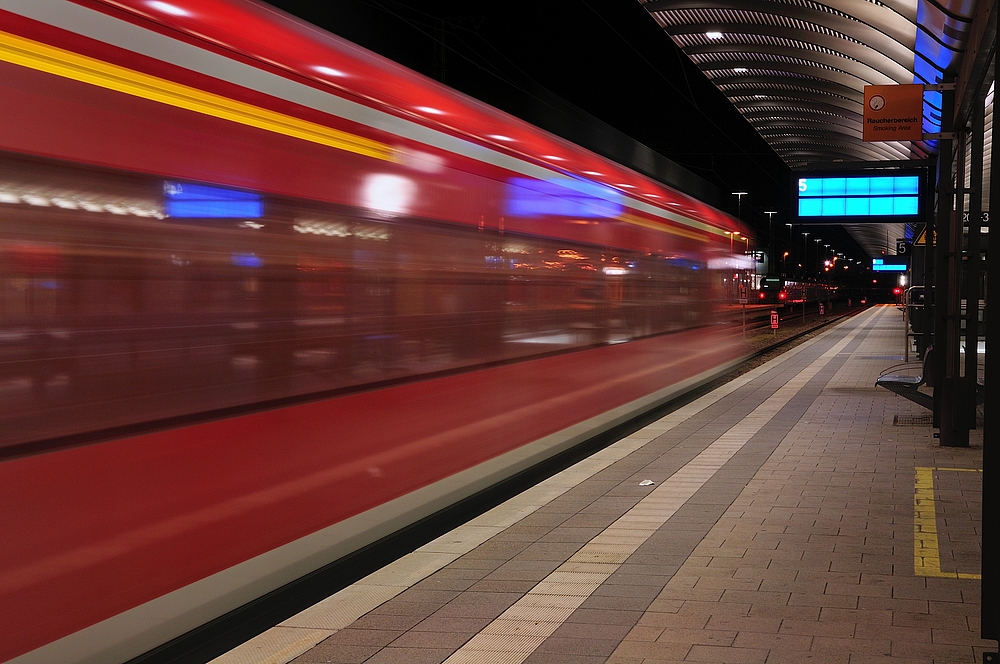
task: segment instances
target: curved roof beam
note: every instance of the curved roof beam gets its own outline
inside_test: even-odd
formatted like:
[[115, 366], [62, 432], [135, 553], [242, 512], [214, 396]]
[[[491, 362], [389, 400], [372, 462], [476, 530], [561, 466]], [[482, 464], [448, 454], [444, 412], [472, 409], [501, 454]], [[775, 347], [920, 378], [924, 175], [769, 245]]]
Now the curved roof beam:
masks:
[[747, 54], [777, 55], [786, 58], [813, 62], [848, 73], [873, 85], [890, 85], [900, 82], [875, 68], [844, 55], [832, 54], [827, 52], [802, 48], [753, 44], [746, 44], [737, 49], [726, 45], [708, 45], [684, 48], [684, 51], [701, 67], [702, 61], [694, 56], [727, 54], [733, 56], [725, 60], [732, 63], [737, 67], [748, 67], [747, 62], [758, 61], [747, 57]]
[[[760, 63], [761, 67], [753, 67], [747, 68], [768, 71], [781, 71], [799, 75], [810, 79], [827, 81], [838, 84], [847, 89], [863, 89], [866, 82], [852, 75], [816, 66], [809, 66], [787, 63]], [[732, 68], [718, 69], [702, 68], [703, 72], [714, 82], [732, 81], [742, 79], [739, 75], [731, 75]], [[711, 72], [725, 72], [724, 75], [715, 76]], [[710, 63], [714, 65], [719, 63]]]
[[[842, 133], [856, 139], [860, 138], [861, 132], [853, 127], [844, 124], [840, 118], [833, 118], [824, 115], [811, 117], [804, 114], [794, 117], [775, 112], [762, 110], [756, 113], [744, 115], [750, 123], [762, 136], [771, 128], [785, 128], [788, 134], [795, 134], [798, 129], [812, 129], [815, 125], [828, 127], [834, 123], [842, 128]], [[887, 153], [895, 154], [894, 159], [926, 158], [927, 152], [919, 149], [918, 144], [895, 141], [896, 142], [882, 142], [872, 145], [884, 147]], [[804, 123], [796, 126], [795, 122]]]
[[829, 116], [821, 114], [813, 114], [799, 113], [795, 114], [772, 111], [751, 112], [743, 114], [747, 121], [762, 134], [765, 128], [780, 127], [793, 132], [796, 128], [808, 129], [814, 127], [826, 127], [829, 134], [831, 125], [837, 125], [837, 131], [853, 136], [860, 136], [863, 132], [843, 118]]
[[850, 149], [858, 153], [871, 155], [876, 161], [883, 161], [889, 159], [909, 159], [909, 154], [900, 152], [889, 146], [878, 143], [866, 143], [862, 141], [860, 136], [850, 136], [843, 134], [834, 136], [820, 129], [799, 128], [791, 132], [778, 129], [766, 129], [760, 132], [767, 142], [773, 145], [780, 141], [785, 142], [785, 137], [808, 145], [811, 140], [829, 141]]
[[[779, 99], [777, 100], [753, 100], [745, 102], [739, 102], [733, 101], [734, 105], [742, 112], [746, 109], [757, 109], [774, 112], [792, 112], [799, 110], [814, 113], [826, 113], [848, 119], [853, 119], [858, 127], [862, 127], [862, 119], [860, 105], [856, 111], [845, 107], [818, 101], [813, 101], [806, 99]], [[785, 111], [786, 108], [795, 109], [791, 111]]]
[[[727, 25], [756, 24], [746, 20], [756, 15], [770, 19], [765, 25], [780, 25], [792, 23], [796, 21], [824, 28], [867, 45], [883, 53], [902, 66], [912, 70], [915, 41], [915, 26], [890, 10], [872, 12], [879, 6], [865, 2], [850, 2], [851, 11], [837, 13], [819, 10], [809, 6], [763, 0], [653, 0], [644, 6], [650, 12], [662, 12], [666, 14], [699, 13], [710, 13], [731, 14], [732, 20], [723, 20]], [[865, 17], [870, 23], [854, 18], [858, 14]], [[882, 29], [872, 27], [878, 24]], [[697, 21], [703, 25], [707, 22]]]
[[[763, 36], [779, 40], [787, 40], [807, 44], [813, 44], [821, 48], [838, 53], [842, 53], [852, 59], [867, 63], [893, 80], [901, 82], [912, 82], [912, 70], [913, 56], [912, 51], [908, 60], [909, 64], [898, 62], [872, 46], [849, 38], [807, 29], [765, 24], [760, 25], [730, 24], [715, 22], [711, 23], [667, 25], [663, 28], [673, 37], [686, 36], [685, 42], [698, 37], [698, 46], [709, 42], [704, 33], [716, 30], [724, 35], [722, 44], [733, 44], [725, 38], [730, 35], [744, 35], [750, 27], [754, 37]], [[683, 50], [692, 46], [681, 44]]]
[[903, 158], [900, 154], [873, 143], [865, 143], [858, 139], [851, 140], [848, 136], [842, 134], [838, 135], [820, 131], [813, 132], [801, 130], [793, 133], [775, 133], [766, 135], [765, 138], [776, 151], [779, 145], [783, 145], [794, 139], [796, 145], [822, 145], [835, 146], [847, 151], [858, 160], [882, 161]]
[[[785, 99], [800, 98], [827, 101], [848, 108], [861, 110], [863, 103], [863, 92], [845, 88], [839, 85], [822, 81], [793, 81], [780, 77], [768, 77], [754, 76], [718, 83], [717, 87], [730, 97], [753, 94], [765, 94]], [[753, 86], [753, 90], [739, 89], [741, 85]]]
[[805, 150], [814, 151], [818, 154], [826, 152], [832, 153], [830, 157], [825, 157], [826, 161], [833, 161], [838, 154], [841, 160], [856, 162], [877, 162], [889, 160], [887, 155], [875, 150], [858, 150], [853, 146], [834, 141], [815, 140], [811, 141], [791, 140], [783, 140], [775, 139], [775, 151], [782, 155], [786, 153]]

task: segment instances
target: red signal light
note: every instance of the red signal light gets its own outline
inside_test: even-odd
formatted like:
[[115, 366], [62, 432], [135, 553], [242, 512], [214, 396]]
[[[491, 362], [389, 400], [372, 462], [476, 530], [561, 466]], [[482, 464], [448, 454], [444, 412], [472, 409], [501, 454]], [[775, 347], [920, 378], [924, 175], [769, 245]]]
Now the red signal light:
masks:
[[785, 300], [787, 297], [787, 293], [784, 291], [780, 291], [778, 294], [778, 299], [781, 300]]
[[760, 292], [759, 294], [759, 298], [762, 299], [763, 299], [767, 296], [766, 295], [764, 292]]
[[893, 289], [893, 294], [896, 295], [901, 295], [902, 293], [902, 289], [899, 287], [897, 287]]

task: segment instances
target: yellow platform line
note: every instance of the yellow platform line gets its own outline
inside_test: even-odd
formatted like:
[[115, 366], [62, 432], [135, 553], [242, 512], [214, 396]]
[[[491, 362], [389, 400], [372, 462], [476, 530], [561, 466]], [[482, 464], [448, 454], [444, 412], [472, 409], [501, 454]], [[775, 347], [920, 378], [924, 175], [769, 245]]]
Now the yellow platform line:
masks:
[[0, 60], [21, 66], [118, 92], [275, 133], [382, 160], [397, 161], [397, 153], [391, 146], [346, 132], [177, 83], [8, 33], [0, 31]]
[[941, 570], [940, 554], [934, 493], [934, 471], [973, 472], [983, 472], [979, 469], [953, 468], [916, 467], [914, 485], [914, 571], [916, 575], [941, 578], [981, 579], [981, 574], [954, 572], [945, 572]]

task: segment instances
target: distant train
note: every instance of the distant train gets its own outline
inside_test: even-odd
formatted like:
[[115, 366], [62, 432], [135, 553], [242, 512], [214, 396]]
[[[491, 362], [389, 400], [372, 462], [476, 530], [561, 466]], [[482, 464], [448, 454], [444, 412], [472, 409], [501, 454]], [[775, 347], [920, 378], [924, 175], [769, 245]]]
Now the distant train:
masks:
[[757, 300], [759, 304], [780, 305], [790, 306], [822, 301], [827, 301], [837, 297], [838, 291], [837, 287], [822, 283], [786, 280], [779, 277], [765, 277], [761, 279]]
[[727, 324], [727, 284], [733, 233], [747, 233], [737, 219], [270, 8], [244, 0], [35, 0], [3, 3], [0, 12], [0, 528], [0, 662], [123, 662], [604, 431], [729, 366], [745, 354], [738, 328]]

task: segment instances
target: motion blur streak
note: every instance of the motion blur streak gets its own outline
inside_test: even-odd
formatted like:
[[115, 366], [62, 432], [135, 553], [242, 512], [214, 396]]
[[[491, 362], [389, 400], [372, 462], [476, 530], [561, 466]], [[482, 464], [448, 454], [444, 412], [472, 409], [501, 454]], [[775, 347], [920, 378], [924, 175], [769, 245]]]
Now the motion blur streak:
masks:
[[0, 625], [0, 662], [120, 662], [160, 645], [579, 443], [719, 372], [744, 352], [727, 300], [735, 274], [753, 266], [731, 254], [731, 234], [744, 229], [722, 212], [256, 2], [241, 0], [0, 0], [0, 487]]
[[317, 124], [155, 77], [0, 31], [0, 60], [142, 98], [281, 134], [379, 159], [398, 160], [392, 147]]

